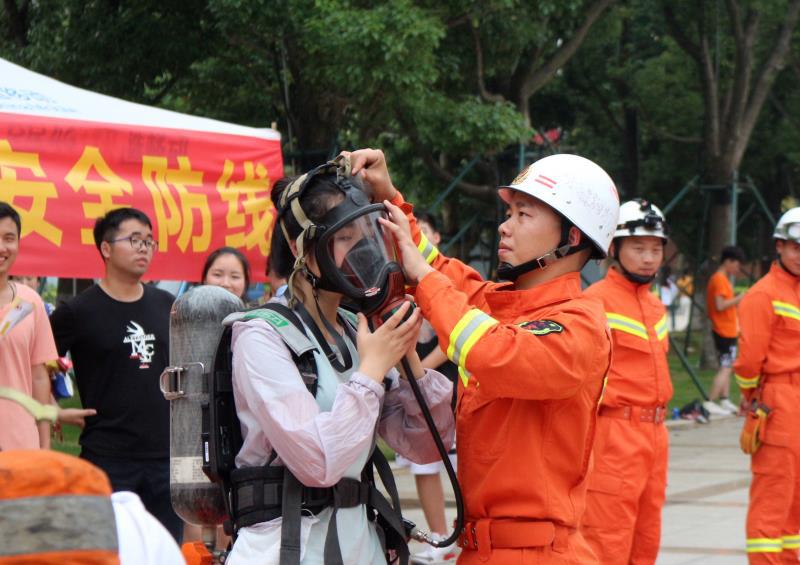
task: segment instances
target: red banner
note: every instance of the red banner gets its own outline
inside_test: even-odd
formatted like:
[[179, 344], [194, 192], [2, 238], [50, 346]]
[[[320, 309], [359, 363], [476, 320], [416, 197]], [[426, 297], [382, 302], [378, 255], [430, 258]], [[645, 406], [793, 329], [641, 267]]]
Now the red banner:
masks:
[[271, 184], [284, 174], [279, 140], [227, 134], [110, 124], [0, 113], [0, 200], [12, 203], [22, 217], [22, 241], [13, 273], [23, 275], [95, 278], [103, 275], [103, 264], [91, 232], [96, 218], [117, 207], [130, 206], [143, 210], [151, 219], [158, 248], [146, 278], [198, 281], [206, 256], [222, 245], [240, 248], [249, 258], [255, 280], [264, 280], [266, 260], [270, 250], [270, 237], [275, 215], [269, 196]]

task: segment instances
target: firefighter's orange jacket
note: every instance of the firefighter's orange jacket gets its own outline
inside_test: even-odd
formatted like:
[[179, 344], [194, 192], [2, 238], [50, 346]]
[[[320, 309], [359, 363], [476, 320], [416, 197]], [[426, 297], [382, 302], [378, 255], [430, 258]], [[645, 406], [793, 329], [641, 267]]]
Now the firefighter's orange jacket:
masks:
[[438, 270], [425, 276], [416, 289], [416, 300], [437, 333], [440, 343], [460, 372], [457, 433], [459, 459], [458, 472], [463, 490], [467, 521], [503, 518], [549, 521], [576, 529], [585, 506], [586, 478], [595, 430], [596, 413], [611, 355], [610, 336], [601, 304], [582, 295], [578, 272], [567, 274], [528, 290], [513, 290], [513, 285], [485, 282], [476, 271], [456, 260], [445, 258], [427, 241], [411, 215], [411, 208], [399, 194], [392, 202], [404, 209], [411, 222], [413, 237], [425, 259]]
[[660, 300], [650, 292], [649, 285], [635, 285], [612, 267], [604, 279], [592, 285], [585, 291], [585, 295], [602, 301], [609, 326], [612, 330], [614, 358], [610, 370], [602, 404], [609, 407], [630, 406], [663, 406], [672, 398], [673, 390], [667, 359], [669, 345], [666, 309]]
[[763, 378], [771, 375], [800, 372], [800, 354], [797, 349], [800, 342], [800, 279], [788, 273], [778, 264], [774, 262], [769, 272], [748, 291], [738, 307], [741, 332], [739, 340], [739, 354], [734, 366], [737, 383], [745, 396], [749, 398]]

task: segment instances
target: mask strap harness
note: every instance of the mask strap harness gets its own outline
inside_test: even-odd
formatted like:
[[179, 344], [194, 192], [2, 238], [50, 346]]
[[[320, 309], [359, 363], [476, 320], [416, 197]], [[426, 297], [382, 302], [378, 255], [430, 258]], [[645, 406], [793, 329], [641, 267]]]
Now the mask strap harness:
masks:
[[[300, 176], [288, 186], [281, 195], [279, 216], [283, 216], [289, 209], [302, 230], [295, 240], [297, 245], [297, 256], [288, 283], [291, 307], [296, 310], [306, 325], [312, 332], [333, 368], [340, 373], [350, 370], [353, 365], [352, 356], [344, 339], [327, 319], [320, 307], [317, 289], [325, 287], [324, 282], [307, 269], [306, 258], [311, 243], [319, 234], [319, 227], [308, 218], [300, 203], [300, 197], [311, 179], [316, 175], [335, 171], [339, 176], [348, 173], [350, 169], [349, 159], [337, 159]], [[334, 341], [339, 354], [333, 351], [311, 315], [302, 303], [294, 297], [294, 277], [299, 273], [305, 277], [312, 286], [316, 310], [325, 328]], [[287, 242], [292, 240], [285, 223], [281, 218], [280, 225]], [[338, 318], [347, 333], [350, 329], [346, 321]], [[351, 341], [355, 342], [354, 337], [348, 333]]]
[[[341, 155], [334, 160], [329, 162], [301, 175], [286, 187], [281, 196], [279, 206], [278, 221], [287, 243], [295, 239], [297, 248], [297, 255], [292, 272], [287, 282], [290, 299], [290, 304], [295, 302], [293, 287], [294, 277], [299, 272], [307, 273], [306, 258], [310, 244], [320, 234], [321, 229], [308, 218], [301, 206], [300, 199], [305, 189], [313, 177], [319, 174], [335, 173], [338, 178], [348, 178], [351, 171], [351, 165], [349, 157]], [[301, 228], [301, 232], [296, 238], [291, 238], [282, 216], [289, 210]], [[326, 288], [324, 281], [318, 281], [311, 286]]]

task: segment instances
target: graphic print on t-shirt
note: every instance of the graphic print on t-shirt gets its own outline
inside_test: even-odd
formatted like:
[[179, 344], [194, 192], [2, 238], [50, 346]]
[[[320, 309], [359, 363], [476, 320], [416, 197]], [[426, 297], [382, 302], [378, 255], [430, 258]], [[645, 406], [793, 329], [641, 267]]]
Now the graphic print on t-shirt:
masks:
[[151, 333], [146, 333], [143, 327], [134, 321], [130, 321], [130, 324], [126, 328], [128, 336], [124, 338], [123, 343], [129, 343], [131, 347], [130, 359], [139, 359], [140, 363], [139, 369], [148, 369], [152, 360], [155, 350], [154, 343], [147, 343], [156, 341], [155, 335]]

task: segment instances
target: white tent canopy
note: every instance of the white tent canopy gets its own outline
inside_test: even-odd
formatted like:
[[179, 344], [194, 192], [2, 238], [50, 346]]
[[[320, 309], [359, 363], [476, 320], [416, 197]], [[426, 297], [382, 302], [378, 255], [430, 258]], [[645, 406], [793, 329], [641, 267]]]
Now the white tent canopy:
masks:
[[141, 105], [74, 87], [0, 59], [0, 199], [13, 205], [22, 217], [21, 252], [14, 266], [15, 274], [91, 278], [102, 275], [102, 262], [98, 260], [91, 229], [96, 219], [116, 207], [137, 207], [151, 218], [159, 248], [147, 276], [158, 279], [197, 280], [205, 257], [213, 250], [227, 245], [242, 250], [250, 260], [255, 279], [263, 281], [274, 215], [269, 193], [273, 182], [284, 175], [279, 132], [272, 129], [252, 128]]
[[275, 140], [280, 140], [280, 134], [272, 129], [247, 127], [147, 106], [130, 102], [71, 86], [56, 80], [34, 72], [0, 58], [0, 112], [64, 119], [70, 119], [126, 125], [145, 126], [238, 135]]

